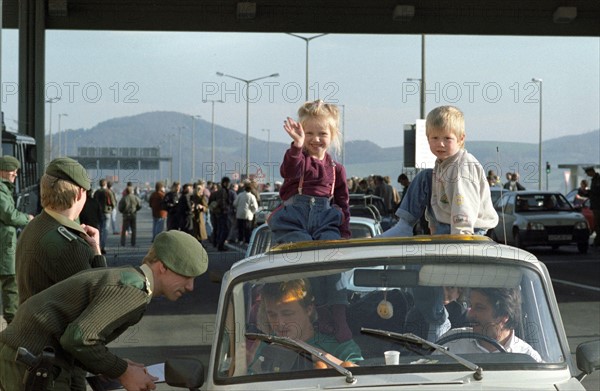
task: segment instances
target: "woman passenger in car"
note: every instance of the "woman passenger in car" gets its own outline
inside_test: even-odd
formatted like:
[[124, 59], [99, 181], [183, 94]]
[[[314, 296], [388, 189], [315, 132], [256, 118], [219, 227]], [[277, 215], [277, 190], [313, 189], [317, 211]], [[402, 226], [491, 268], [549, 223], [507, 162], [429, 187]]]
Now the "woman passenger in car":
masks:
[[[355, 366], [355, 363], [363, 359], [359, 346], [351, 339], [341, 343], [332, 335], [325, 334], [318, 331], [316, 310], [310, 284], [308, 279], [298, 279], [282, 282], [264, 284], [260, 294], [260, 304], [258, 316], [258, 327], [265, 333], [282, 337], [286, 337], [305, 342], [326, 353], [328, 358], [335, 362], [344, 366]], [[248, 367], [250, 373], [276, 372], [286, 364], [279, 365], [277, 357], [268, 357], [267, 343], [261, 342], [258, 346], [251, 362]], [[313, 358], [315, 367], [323, 367], [321, 362]]]

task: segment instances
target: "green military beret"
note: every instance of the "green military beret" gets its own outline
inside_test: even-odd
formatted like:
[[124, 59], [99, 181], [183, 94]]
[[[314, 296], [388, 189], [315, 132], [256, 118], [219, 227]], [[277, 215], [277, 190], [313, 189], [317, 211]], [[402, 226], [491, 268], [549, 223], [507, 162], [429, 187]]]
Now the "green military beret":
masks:
[[5, 156], [0, 157], [0, 171], [12, 171], [20, 169], [20, 163], [17, 159], [12, 156], [7, 155]]
[[167, 268], [180, 275], [188, 277], [195, 277], [201, 275], [207, 270], [208, 264], [208, 255], [197, 239], [190, 235], [181, 231], [172, 230], [160, 233], [154, 240], [153, 245], [157, 257]]
[[86, 190], [91, 189], [91, 182], [86, 170], [81, 164], [70, 158], [63, 157], [52, 160], [46, 169], [46, 174], [68, 181]]

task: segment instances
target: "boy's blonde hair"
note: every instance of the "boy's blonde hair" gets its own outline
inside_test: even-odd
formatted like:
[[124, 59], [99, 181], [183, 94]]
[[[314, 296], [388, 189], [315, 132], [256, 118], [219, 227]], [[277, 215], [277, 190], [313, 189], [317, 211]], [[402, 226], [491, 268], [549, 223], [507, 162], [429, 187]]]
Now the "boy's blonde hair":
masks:
[[42, 208], [49, 208], [61, 211], [71, 208], [75, 203], [78, 193], [82, 188], [70, 182], [45, 173], [41, 179], [40, 185], [41, 201]]
[[440, 106], [430, 111], [427, 116], [426, 121], [426, 135], [429, 139], [431, 133], [438, 131], [450, 132], [455, 135], [461, 148], [464, 147], [465, 130], [464, 117], [463, 113], [456, 107], [452, 106]]
[[298, 121], [304, 126], [308, 120], [315, 119], [322, 121], [328, 128], [331, 134], [331, 146], [335, 153], [339, 153], [341, 150], [341, 133], [339, 129], [339, 110], [337, 106], [333, 104], [326, 103], [319, 99], [314, 101], [305, 102], [298, 110]]

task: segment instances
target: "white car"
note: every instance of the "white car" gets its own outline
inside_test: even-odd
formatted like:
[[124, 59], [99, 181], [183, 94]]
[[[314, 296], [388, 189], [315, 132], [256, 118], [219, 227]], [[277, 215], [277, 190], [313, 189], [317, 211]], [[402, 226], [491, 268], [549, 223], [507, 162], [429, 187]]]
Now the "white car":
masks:
[[511, 244], [517, 247], [524, 248], [528, 246], [550, 246], [555, 249], [562, 245], [576, 244], [580, 253], [587, 253], [589, 245], [590, 228], [584, 216], [576, 210], [572, 206], [561, 193], [544, 191], [519, 191], [515, 192], [504, 192], [501, 198], [496, 202], [495, 207], [499, 217], [499, 224], [487, 234], [497, 242]]
[[[350, 230], [353, 238], [370, 238], [375, 237], [383, 233], [382, 227], [378, 221], [369, 218], [350, 216]], [[252, 233], [248, 246], [245, 253], [245, 257], [248, 257], [263, 253], [271, 247], [271, 231], [266, 223], [255, 228]]]
[[282, 202], [278, 192], [260, 192], [261, 204], [255, 214], [255, 220], [257, 225], [260, 225], [266, 222], [267, 219], [271, 212], [277, 208]]
[[[411, 390], [585, 390], [579, 380], [600, 367], [600, 340], [581, 344], [577, 350], [577, 364], [582, 373], [576, 372], [547, 269], [534, 255], [517, 248], [498, 244], [484, 236], [418, 236], [411, 238], [365, 239], [307, 242], [278, 246], [263, 254], [241, 260], [232, 266], [223, 278], [210, 361], [202, 364], [197, 358], [168, 359], [165, 368], [166, 381], [171, 387], [201, 388], [205, 390]], [[463, 324], [449, 314], [451, 303], [465, 309], [464, 297], [469, 297], [476, 311], [482, 311], [476, 294], [485, 291], [511, 291], [513, 296], [511, 317], [497, 314], [503, 323], [511, 319], [514, 336], [521, 339], [519, 350], [512, 344], [508, 352], [494, 351], [505, 347], [480, 348], [492, 340], [486, 335], [456, 333]], [[312, 314], [308, 326], [294, 313], [276, 310], [268, 296], [279, 290], [284, 294], [277, 305], [303, 300], [303, 311]], [[299, 281], [305, 283], [305, 289], [297, 290], [289, 297], [282, 287]], [[342, 340], [331, 324], [345, 326], [351, 335]], [[459, 291], [463, 293], [447, 302], [446, 291]], [[455, 347], [461, 344], [479, 348], [474, 352]], [[503, 308], [501, 301], [494, 301], [493, 308]], [[445, 337], [432, 339], [432, 330]], [[344, 317], [333, 308], [345, 308]]]

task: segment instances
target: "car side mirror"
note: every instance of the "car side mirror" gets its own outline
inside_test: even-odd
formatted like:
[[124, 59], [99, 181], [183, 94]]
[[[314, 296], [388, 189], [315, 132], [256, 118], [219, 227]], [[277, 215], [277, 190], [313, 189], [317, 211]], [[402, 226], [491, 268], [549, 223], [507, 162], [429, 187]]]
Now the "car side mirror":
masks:
[[182, 388], [186, 388], [190, 390], [198, 390], [204, 384], [204, 367], [201, 361], [196, 358], [178, 357], [180, 358], [175, 358], [167, 359], [165, 363], [165, 379], [167, 384], [174, 387]]
[[597, 341], [592, 341], [583, 343], [578, 345], [576, 351], [576, 357], [577, 367], [584, 372], [580, 375], [582, 379], [596, 370], [600, 368], [600, 340], [595, 340]]

